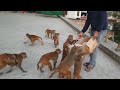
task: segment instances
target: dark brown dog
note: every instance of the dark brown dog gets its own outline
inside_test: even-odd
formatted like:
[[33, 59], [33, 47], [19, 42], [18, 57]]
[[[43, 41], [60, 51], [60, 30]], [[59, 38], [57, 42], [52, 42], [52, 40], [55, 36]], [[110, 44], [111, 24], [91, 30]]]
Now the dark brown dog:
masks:
[[[43, 42], [42, 38], [36, 35], [31, 35], [27, 33], [26, 36], [31, 42], [32, 44], [29, 46], [33, 46], [36, 40], [37, 42], [37, 40], [42, 41], [41, 42], [43, 46]], [[41, 39], [42, 40], [40, 40], [40, 39]]]
[[114, 50], [119, 51], [120, 51], [120, 43], [119, 41], [117, 48]]
[[[56, 67], [56, 63], [57, 63], [58, 56], [61, 52], [61, 50], [60, 49], [56, 49], [54, 52], [50, 52], [46, 54], [43, 55], [40, 59], [37, 65], [37, 71], [40, 67], [40, 71], [43, 72], [45, 72], [41, 69], [46, 65], [48, 65], [48, 66], [52, 72], [52, 66], [50, 62], [48, 61], [53, 60], [54, 62], [54, 69]], [[41, 67], [40, 65], [41, 63]]]
[[27, 54], [24, 52], [23, 52], [19, 54], [11, 54], [5, 53], [0, 55], [0, 71], [2, 69], [7, 65], [11, 66], [11, 67], [10, 71], [7, 72], [11, 72], [13, 67], [13, 66], [17, 66], [18, 68], [24, 72], [27, 72], [22, 68], [21, 63], [22, 65], [22, 60], [25, 58], [27, 58]]
[[49, 38], [50, 35], [51, 39], [53, 39], [53, 35], [55, 32], [55, 30], [46, 29], [45, 33], [46, 35], [44, 36]]
[[77, 55], [80, 48], [78, 47], [72, 47], [70, 52], [69, 53], [59, 65], [58, 68], [54, 69], [54, 72], [48, 77], [51, 78], [55, 73], [59, 73], [59, 77], [66, 77], [67, 79], [71, 79], [71, 71], [69, 70], [73, 64], [75, 60], [76, 55]]

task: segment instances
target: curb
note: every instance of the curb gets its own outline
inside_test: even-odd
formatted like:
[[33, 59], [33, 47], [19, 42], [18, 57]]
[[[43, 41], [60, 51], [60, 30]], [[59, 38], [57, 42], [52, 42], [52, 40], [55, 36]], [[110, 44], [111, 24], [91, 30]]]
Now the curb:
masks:
[[[102, 42], [99, 46], [100, 49], [114, 60], [120, 64], [120, 53], [118, 52], [112, 51], [115, 49], [111, 50], [109, 47], [109, 46], [104, 44], [104, 42]], [[75, 25], [74, 25], [71, 20], [68, 19], [64, 17], [60, 16], [57, 16], [72, 28], [78, 33], [80, 33], [80, 31], [78, 27], [80, 27]], [[117, 47], [117, 43], [113, 42], [109, 40], [112, 45], [113, 43], [114, 48]], [[84, 35], [89, 37], [89, 35], [86, 34]], [[113, 47], [112, 46], [112, 48], [113, 48]]]

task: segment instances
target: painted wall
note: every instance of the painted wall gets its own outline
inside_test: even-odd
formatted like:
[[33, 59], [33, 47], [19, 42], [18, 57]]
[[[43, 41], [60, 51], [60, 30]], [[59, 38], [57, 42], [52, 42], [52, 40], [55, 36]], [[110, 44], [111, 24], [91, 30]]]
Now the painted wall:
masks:
[[79, 16], [77, 16], [77, 11], [67, 11], [67, 15], [64, 17], [73, 19], [80, 18], [81, 18], [81, 11], [79, 11]]

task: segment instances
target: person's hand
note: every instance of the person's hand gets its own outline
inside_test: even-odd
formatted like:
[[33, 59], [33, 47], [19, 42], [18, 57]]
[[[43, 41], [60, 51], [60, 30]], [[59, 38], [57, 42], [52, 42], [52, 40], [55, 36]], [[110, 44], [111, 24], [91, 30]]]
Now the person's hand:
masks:
[[79, 38], [82, 38], [83, 34], [83, 32], [80, 32], [79, 34]]
[[98, 33], [100, 32], [96, 31], [95, 31], [93, 35], [93, 39], [96, 39], [98, 37]]

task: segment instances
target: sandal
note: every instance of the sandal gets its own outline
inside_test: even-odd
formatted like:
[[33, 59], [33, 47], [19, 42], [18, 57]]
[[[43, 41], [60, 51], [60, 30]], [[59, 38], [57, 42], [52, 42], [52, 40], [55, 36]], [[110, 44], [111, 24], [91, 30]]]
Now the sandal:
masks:
[[82, 65], [87, 66], [89, 65], [89, 62], [87, 62]]
[[89, 64], [90, 65], [86, 66], [85, 71], [89, 72], [94, 68]]

